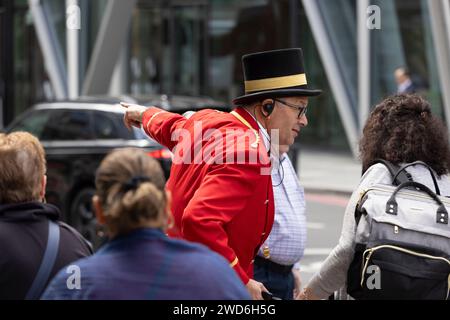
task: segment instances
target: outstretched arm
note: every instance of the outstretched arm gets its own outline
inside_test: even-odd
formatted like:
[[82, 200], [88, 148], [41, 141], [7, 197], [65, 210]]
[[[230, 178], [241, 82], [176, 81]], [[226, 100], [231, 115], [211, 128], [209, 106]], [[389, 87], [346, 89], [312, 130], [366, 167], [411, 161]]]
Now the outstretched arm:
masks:
[[124, 116], [124, 124], [129, 130], [133, 126], [138, 128], [142, 127], [147, 134], [154, 140], [172, 150], [177, 143], [174, 133], [175, 131], [183, 126], [186, 120], [186, 118], [178, 114], [170, 112], [154, 107], [149, 107], [121, 102], [121, 104], [126, 110]]

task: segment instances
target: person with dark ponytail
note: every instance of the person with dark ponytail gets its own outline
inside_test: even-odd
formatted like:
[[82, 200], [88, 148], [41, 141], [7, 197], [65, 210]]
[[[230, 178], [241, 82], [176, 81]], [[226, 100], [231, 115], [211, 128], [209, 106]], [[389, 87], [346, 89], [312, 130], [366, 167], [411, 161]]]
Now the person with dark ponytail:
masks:
[[93, 257], [76, 261], [74, 265], [78, 268], [80, 277], [78, 287], [68, 288], [70, 274], [60, 272], [51, 283], [44, 294], [43, 299], [154, 299], [158, 300], [195, 299], [250, 299], [245, 287], [225, 259], [201, 245], [168, 238], [165, 233], [172, 219], [170, 210], [171, 196], [165, 189], [165, 180], [160, 164], [140, 149], [127, 148], [113, 151], [102, 162], [96, 173], [96, 195], [92, 199], [98, 222], [105, 225], [109, 240]]

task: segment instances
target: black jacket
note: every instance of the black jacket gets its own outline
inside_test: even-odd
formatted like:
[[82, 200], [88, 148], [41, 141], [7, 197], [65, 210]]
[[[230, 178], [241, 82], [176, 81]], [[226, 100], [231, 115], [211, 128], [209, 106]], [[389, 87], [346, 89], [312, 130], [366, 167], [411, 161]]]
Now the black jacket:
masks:
[[[43, 255], [46, 248], [48, 236], [48, 218], [56, 222], [59, 217], [59, 210], [55, 206], [38, 202], [0, 205], [0, 300], [9, 299], [24, 299], [34, 279], [41, 264]], [[65, 223], [58, 221], [60, 228], [60, 242], [57, 257], [49, 280], [54, 277], [59, 270], [74, 261], [92, 254], [92, 249], [79, 233]]]

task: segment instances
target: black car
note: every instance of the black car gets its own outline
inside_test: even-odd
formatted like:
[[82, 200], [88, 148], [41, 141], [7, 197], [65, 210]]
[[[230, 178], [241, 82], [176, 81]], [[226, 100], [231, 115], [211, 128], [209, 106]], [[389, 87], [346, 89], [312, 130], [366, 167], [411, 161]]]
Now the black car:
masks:
[[96, 240], [96, 230], [95, 219], [91, 206], [91, 199], [94, 193], [95, 187], [94, 183], [96, 170], [104, 156], [114, 148], [129, 147], [143, 148], [151, 156], [158, 159], [167, 178], [170, 172], [171, 160], [171, 152], [146, 136], [142, 130], [134, 128], [130, 131], [123, 124], [123, 109], [116, 104], [76, 102], [42, 103], [35, 106], [17, 118], [6, 130], [7, 132], [16, 131], [28, 131], [40, 139], [46, 152], [47, 168], [47, 184], [46, 201], [60, 207], [63, 215], [63, 219], [79, 230], [89, 240]]

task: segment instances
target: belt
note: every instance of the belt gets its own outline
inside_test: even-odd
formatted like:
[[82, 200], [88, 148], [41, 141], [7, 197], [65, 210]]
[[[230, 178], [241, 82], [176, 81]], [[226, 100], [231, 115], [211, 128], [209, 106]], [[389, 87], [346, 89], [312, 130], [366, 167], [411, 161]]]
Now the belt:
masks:
[[255, 265], [266, 267], [268, 269], [274, 272], [284, 274], [290, 273], [292, 271], [293, 265], [282, 265], [261, 257], [260, 256], [256, 256], [254, 262]]

